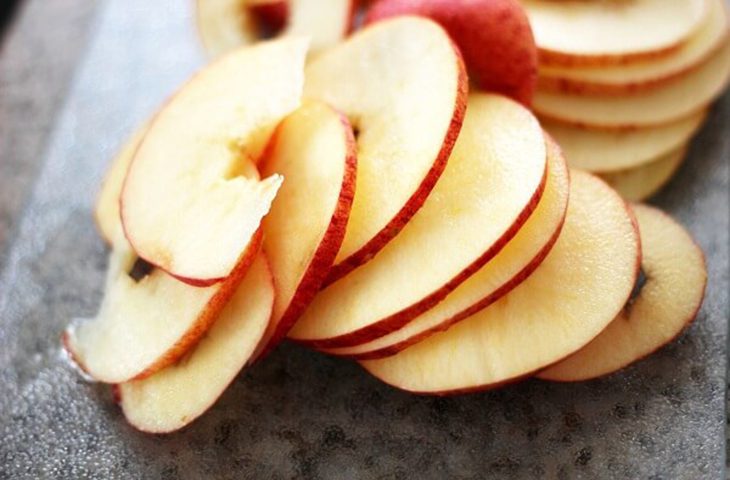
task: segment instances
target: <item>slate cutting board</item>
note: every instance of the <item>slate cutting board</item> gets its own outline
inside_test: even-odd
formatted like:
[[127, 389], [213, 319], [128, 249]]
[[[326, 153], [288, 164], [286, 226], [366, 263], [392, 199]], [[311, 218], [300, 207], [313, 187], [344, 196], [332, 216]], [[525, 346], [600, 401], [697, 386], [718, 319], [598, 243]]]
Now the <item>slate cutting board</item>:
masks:
[[639, 364], [608, 378], [581, 384], [556, 385], [532, 380], [501, 390], [452, 398], [428, 398], [401, 393], [372, 379], [357, 366], [286, 344], [260, 365], [241, 375], [210, 412], [182, 432], [166, 436], [145, 435], [128, 427], [105, 386], [84, 382], [68, 365], [59, 347], [59, 333], [72, 318], [93, 315], [100, 299], [107, 255], [94, 227], [90, 212], [106, 163], [133, 128], [204, 61], [188, 0], [109, 0], [101, 4], [95, 31], [46, 152], [45, 162], [0, 276], [0, 478], [597, 478], [723, 478], [725, 467], [725, 388], [728, 317], [728, 165], [730, 161], [730, 95], [717, 104], [675, 180], [653, 202], [674, 214], [695, 236], [707, 254], [710, 276], [706, 301], [696, 322], [681, 339]]

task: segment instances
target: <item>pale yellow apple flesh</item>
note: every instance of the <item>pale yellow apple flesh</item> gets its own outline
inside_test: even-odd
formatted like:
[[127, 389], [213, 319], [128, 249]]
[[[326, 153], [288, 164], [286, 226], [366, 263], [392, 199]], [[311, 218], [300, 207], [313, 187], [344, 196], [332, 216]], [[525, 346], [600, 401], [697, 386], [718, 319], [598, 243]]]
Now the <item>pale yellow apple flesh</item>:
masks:
[[600, 176], [626, 199], [630, 201], [641, 201], [650, 197], [660, 190], [671, 179], [682, 163], [687, 153], [687, 148], [684, 146], [649, 163], [630, 169], [604, 174]]
[[306, 69], [305, 95], [328, 103], [344, 113], [350, 120], [357, 134], [358, 164], [356, 194], [343, 245], [328, 283], [340, 277], [356, 266], [367, 261], [403, 227], [423, 203], [445, 166], [462, 122], [466, 101], [466, 75], [459, 54], [444, 30], [433, 22], [424, 18], [404, 16], [379, 22], [361, 30], [342, 43], [317, 57]]
[[522, 378], [575, 352], [592, 340], [612, 321], [627, 301], [637, 278], [640, 256], [639, 240], [634, 218], [623, 200], [603, 182], [587, 173], [573, 170], [567, 216], [559, 239], [546, 259], [530, 277], [510, 293], [486, 309], [458, 323], [445, 332], [438, 333], [388, 358], [360, 362], [365, 369], [384, 382], [407, 391], [432, 394], [445, 394], [485, 389]]
[[[539, 123], [529, 111], [512, 100], [496, 95], [477, 94], [470, 97], [465, 122], [445, 171], [422, 207], [395, 238], [371, 260], [322, 290], [289, 333], [290, 338], [312, 346], [330, 348], [357, 345], [392, 332], [434, 305], [496, 255], [517, 232], [535, 208], [542, 194], [546, 176], [546, 145]], [[355, 204], [361, 192], [357, 190]]]
[[585, 380], [609, 374], [645, 357], [678, 336], [695, 317], [703, 300], [707, 276], [703, 253], [684, 228], [660, 210], [644, 205], [634, 205], [633, 209], [639, 224], [642, 249], [642, 267], [646, 280], [636, 295], [602, 333], [577, 352], [538, 374], [539, 378], [558, 381], [572, 381]]
[[653, 89], [633, 95], [619, 97], [608, 95], [573, 95], [551, 92], [541, 89], [536, 92], [533, 104], [534, 109], [542, 116], [574, 125], [610, 129], [625, 129], [660, 125], [674, 122], [702, 111], [725, 89], [730, 73], [730, 44], [726, 44], [700, 67]]
[[197, 26], [205, 49], [212, 56], [217, 56], [240, 46], [252, 44], [259, 39], [258, 28], [254, 18], [247, 9], [246, 0], [197, 0], [196, 5]]
[[689, 141], [705, 120], [707, 112], [703, 111], [681, 120], [664, 125], [624, 131], [589, 130], [543, 119], [542, 125], [560, 145], [570, 166], [598, 173], [614, 172], [634, 168], [648, 164], [680, 148]]
[[282, 180], [279, 174], [260, 180], [244, 168], [250, 160], [258, 158], [272, 130], [283, 117], [299, 106], [303, 81], [303, 69], [307, 46], [306, 39], [290, 39], [261, 43], [254, 47], [242, 48], [221, 57], [193, 77], [157, 114], [135, 155], [126, 177], [121, 199], [121, 215], [126, 235], [138, 256], [191, 285], [209, 285], [228, 277], [268, 211]]
[[623, 65], [594, 67], [590, 66], [578, 66], [566, 67], [546, 65], [540, 68], [540, 83], [544, 88], [571, 93], [606, 93], [623, 94], [653, 87], [695, 68], [722, 46], [728, 35], [728, 18], [724, 0], [709, 0], [709, 11], [697, 31], [673, 53], [651, 60]]
[[211, 326], [235, 291], [254, 258], [261, 244], [261, 235], [257, 234], [240, 263], [225, 281], [209, 287], [194, 287], [177, 280], [157, 268], [137, 281], [130, 275], [137, 258], [118, 225], [108, 267], [104, 298], [95, 318], [71, 325], [64, 334], [64, 343], [73, 360], [92, 378], [107, 383], [117, 383], [148, 376], [178, 360]]
[[274, 288], [264, 255], [260, 254], [218, 319], [203, 338], [177, 363], [166, 368], [147, 378], [123, 383], [116, 387], [123, 412], [128, 422], [136, 428], [145, 432], [164, 433], [180, 429], [204, 413], [217, 399], [245, 365], [263, 334], [271, 314], [274, 297]]
[[493, 303], [524, 281], [536, 269], [549, 253], [558, 237], [565, 217], [569, 193], [569, 175], [567, 166], [557, 145], [548, 140], [548, 175], [544, 192], [535, 210], [512, 240], [492, 259], [439, 303], [394, 332], [363, 344], [341, 349], [322, 349], [326, 353], [358, 359], [381, 358], [392, 355], [425, 338], [432, 334], [443, 330]]
[[326, 104], [308, 101], [299, 109], [287, 117], [278, 127], [260, 165], [262, 176], [281, 174], [285, 179], [268, 215], [263, 221], [264, 247], [273, 275], [277, 293], [271, 321], [262, 342], [261, 355], [265, 354], [281, 340], [317, 293], [329, 270], [341, 245], [354, 195], [356, 172], [356, 159], [355, 142], [352, 130], [346, 119]]
[[565, 1], [541, 0], [523, 0], [522, 4], [526, 8], [541, 55], [541, 61], [551, 64], [616, 64], [666, 54], [682, 44], [702, 22], [707, 10], [707, 0], [647, 0], [622, 2], [569, 0]]

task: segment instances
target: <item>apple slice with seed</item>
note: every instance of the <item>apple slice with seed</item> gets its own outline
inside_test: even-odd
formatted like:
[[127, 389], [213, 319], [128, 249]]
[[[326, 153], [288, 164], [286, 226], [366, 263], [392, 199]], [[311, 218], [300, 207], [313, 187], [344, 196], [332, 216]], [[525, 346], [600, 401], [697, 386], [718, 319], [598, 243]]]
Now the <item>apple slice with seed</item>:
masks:
[[342, 248], [326, 283], [330, 283], [371, 258], [398, 233], [421, 206], [443, 171], [460, 129], [466, 104], [467, 79], [459, 53], [446, 32], [434, 22], [424, 18], [406, 16], [382, 21], [362, 29], [347, 40], [316, 57], [306, 68], [305, 95], [328, 103], [346, 115], [357, 133], [358, 163], [356, 195]]
[[491, 388], [523, 378], [575, 352], [595, 338], [615, 317], [629, 298], [637, 277], [641, 255], [638, 234], [633, 215], [619, 195], [598, 178], [580, 171], [573, 171], [567, 217], [558, 241], [540, 267], [526, 280], [506, 296], [482, 311], [460, 322], [445, 332], [438, 333], [388, 358], [362, 361], [362, 367], [381, 380], [402, 390], [430, 394], [450, 394]]
[[703, 253], [684, 228], [658, 209], [644, 205], [634, 205], [633, 209], [638, 221], [642, 247], [642, 277], [635, 290], [635, 295], [604, 331], [582, 349], [538, 374], [539, 378], [557, 381], [573, 381], [586, 380], [612, 373], [652, 353], [678, 336], [696, 316], [704, 297], [707, 275]]
[[175, 277], [192, 285], [205, 286], [221, 281], [230, 275], [260, 226], [281, 184], [281, 177], [276, 175], [260, 180], [248, 170], [250, 159], [258, 158], [276, 124], [299, 105], [303, 83], [303, 69], [307, 46], [306, 39], [289, 39], [263, 43], [254, 47], [242, 48], [219, 58], [191, 79], [154, 118], [129, 167], [121, 197], [121, 215], [126, 235], [138, 256]]
[[[288, 335], [296, 341], [319, 348], [337, 348], [358, 345], [395, 331], [437, 303], [494, 257], [514, 237], [535, 208], [543, 192], [546, 178], [546, 148], [543, 133], [536, 119], [528, 110], [506, 97], [480, 94], [470, 97], [465, 123], [445, 171], [424, 204], [398, 235], [371, 260], [321, 291]], [[362, 194], [358, 189], [355, 201]], [[388, 24], [387, 20], [374, 26]]]
[[536, 209], [512, 240], [492, 259], [439, 303], [394, 332], [363, 344], [339, 349], [322, 349], [325, 353], [357, 359], [375, 359], [393, 355], [439, 331], [443, 331], [459, 321], [490, 305], [513, 289], [532, 274], [549, 253], [560, 233], [565, 217], [569, 193], [569, 173], [559, 148], [552, 140], [548, 140], [548, 175], [545, 191]]
[[215, 402], [244, 366], [253, 353], [264, 332], [272, 310], [274, 295], [272, 279], [263, 254], [259, 254], [240, 285], [218, 319], [203, 338], [178, 362], [145, 379], [126, 382], [115, 387], [126, 420], [137, 429], [152, 433], [166, 433], [182, 428], [204, 413]]

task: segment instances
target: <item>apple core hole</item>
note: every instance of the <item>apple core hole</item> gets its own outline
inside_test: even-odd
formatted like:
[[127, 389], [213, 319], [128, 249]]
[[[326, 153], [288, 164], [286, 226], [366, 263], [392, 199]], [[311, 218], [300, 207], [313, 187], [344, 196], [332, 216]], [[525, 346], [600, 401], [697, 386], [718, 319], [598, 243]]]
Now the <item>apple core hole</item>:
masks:
[[154, 269], [153, 265], [141, 258], [137, 258], [131, 269], [127, 274], [136, 282], [138, 282], [149, 275]]

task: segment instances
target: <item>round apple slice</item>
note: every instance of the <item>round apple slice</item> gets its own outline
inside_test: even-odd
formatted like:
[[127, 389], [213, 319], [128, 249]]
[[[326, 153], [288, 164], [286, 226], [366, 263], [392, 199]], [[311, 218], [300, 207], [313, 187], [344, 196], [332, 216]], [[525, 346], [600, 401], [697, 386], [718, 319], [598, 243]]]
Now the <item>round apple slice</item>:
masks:
[[444, 30], [435, 23], [424, 18], [406, 16], [382, 21], [364, 28], [344, 42], [317, 57], [306, 69], [305, 95], [325, 101], [347, 115], [357, 134], [358, 162], [356, 193], [343, 245], [326, 283], [330, 283], [369, 259], [398, 233], [423, 203], [443, 171], [461, 126], [466, 105], [467, 78], [458, 51]]
[[140, 430], [152, 433], [168, 433], [182, 428], [204, 413], [217, 399], [245, 365], [263, 334], [272, 311], [274, 292], [271, 275], [267, 267], [265, 257], [260, 254], [222, 313], [203, 339], [178, 362], [145, 379], [122, 383], [116, 389], [124, 415], [130, 424]]
[[557, 381], [572, 381], [587, 380], [615, 372], [649, 355], [678, 336], [695, 318], [703, 300], [707, 277], [703, 252], [682, 226], [660, 210], [644, 205], [633, 205], [634, 211], [639, 225], [642, 248], [642, 267], [643, 277], [637, 285], [634, 296], [604, 331], [583, 348], [560, 362], [539, 373], [538, 378]]
[[540, 51], [540, 62], [562, 65], [599, 65], [624, 63], [665, 55], [675, 50], [692, 34], [702, 21], [707, 11], [707, 0], [635, 0], [627, 2], [569, 0], [565, 1], [543, 0], [524, 0], [523, 4], [527, 11]]
[[707, 116], [707, 112], [703, 111], [678, 121], [664, 125], [633, 130], [620, 131], [589, 130], [547, 120], [542, 121], [543, 126], [562, 148], [570, 166], [598, 173], [606, 173], [635, 168], [649, 163], [678, 149], [687, 143], [700, 127]]
[[289, 334], [290, 338], [314, 347], [337, 348], [358, 345], [395, 331], [437, 303], [491, 259], [514, 237], [535, 208], [543, 192], [546, 176], [546, 148], [542, 130], [532, 114], [514, 101], [495, 95], [475, 95], [470, 98], [465, 122], [445, 171], [422, 207], [395, 238], [371, 260], [320, 292]]
[[591, 67], [578, 67], [544, 66], [540, 68], [540, 85], [546, 89], [571, 93], [602, 94], [626, 94], [653, 87], [684, 74], [699, 66], [723, 45], [728, 35], [728, 14], [723, 0], [709, 0], [709, 13], [698, 30], [675, 52], [649, 61], [633, 63], [626, 65]]
[[626, 304], [636, 280], [641, 256], [638, 234], [634, 218], [624, 201], [605, 183], [587, 173], [573, 170], [567, 216], [560, 237], [548, 256], [531, 276], [506, 296], [482, 311], [458, 323], [445, 332], [438, 333], [388, 358], [362, 361], [364, 368], [379, 379], [398, 388], [414, 392], [432, 394], [449, 394], [490, 388], [525, 377], [577, 351], [598, 335]]
[[609, 129], [627, 129], [661, 125], [674, 122], [704, 110], [724, 89], [730, 75], [730, 44], [727, 44], [699, 68], [689, 73], [651, 90], [624, 97], [600, 95], [571, 95], [538, 90], [533, 103], [534, 110], [542, 116], [573, 125]]
[[650, 197], [660, 190], [673, 176], [682, 163], [687, 153], [687, 147], [683, 146], [677, 150], [648, 163], [635, 168], [599, 175], [626, 199], [630, 201], [640, 201]]
[[300, 104], [307, 40], [289, 38], [237, 50], [218, 59], [191, 79], [154, 118], [135, 155], [126, 177], [121, 199], [121, 215], [126, 235], [136, 253], [147, 262], [192, 285], [207, 286], [228, 277], [257, 230], [281, 184], [281, 177], [276, 175], [260, 180], [247, 169], [250, 159], [257, 158], [275, 125]]
[[264, 248], [273, 273], [277, 294], [272, 317], [257, 358], [266, 354], [283, 338], [319, 290], [341, 246], [354, 194], [356, 171], [356, 156], [353, 132], [347, 120], [337, 112], [321, 102], [307, 102], [283, 121], [277, 128], [260, 166], [263, 175], [281, 174], [286, 178], [268, 215], [263, 222]]
[[531, 275], [549, 253], [558, 237], [564, 221], [569, 193], [569, 173], [559, 148], [553, 141], [548, 140], [548, 174], [545, 190], [535, 210], [511, 241], [492, 259], [439, 303], [394, 332], [363, 344], [341, 349], [322, 349], [325, 353], [357, 359], [372, 359], [390, 356], [468, 317], [498, 300]]

